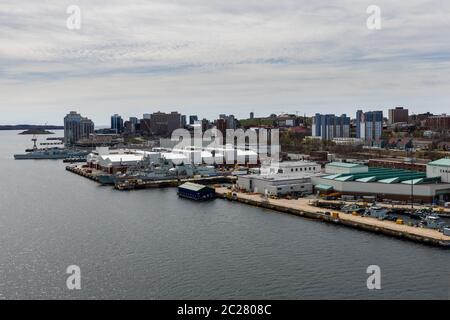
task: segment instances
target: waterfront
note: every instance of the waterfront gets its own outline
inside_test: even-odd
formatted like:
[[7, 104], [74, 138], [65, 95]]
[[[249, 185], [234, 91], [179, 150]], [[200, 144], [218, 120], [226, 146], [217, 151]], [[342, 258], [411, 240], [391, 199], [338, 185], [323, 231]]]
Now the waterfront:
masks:
[[[0, 294], [2, 298], [96, 298], [155, 299], [162, 298], [207, 299], [260, 298], [264, 299], [355, 298], [383, 298], [450, 299], [450, 251], [314, 221], [223, 200], [201, 203], [178, 199], [175, 189], [142, 190], [133, 192], [119, 192], [66, 172], [62, 161], [14, 161], [12, 155], [29, 147], [31, 136], [20, 136], [15, 132], [0, 131], [0, 162], [2, 170], [1, 187], [0, 241], [2, 249], [0, 253]], [[82, 291], [68, 291], [65, 285], [65, 268], [72, 264], [80, 265], [82, 274]], [[366, 267], [372, 264], [380, 265], [382, 272], [382, 290], [370, 291], [366, 288]]]

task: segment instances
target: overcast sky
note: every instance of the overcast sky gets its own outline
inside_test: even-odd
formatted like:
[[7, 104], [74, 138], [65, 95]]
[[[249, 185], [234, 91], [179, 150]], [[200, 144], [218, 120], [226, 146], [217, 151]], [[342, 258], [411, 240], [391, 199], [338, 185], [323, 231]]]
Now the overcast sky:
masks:
[[[346, 0], [336, 1], [306, 0], [195, 0], [174, 1], [162, 0], [141, 1], [95, 0], [79, 1], [12, 0], [0, 3], [0, 124], [29, 123], [61, 124], [64, 114], [73, 109], [91, 118], [99, 125], [108, 124], [110, 114], [119, 113], [126, 117], [159, 111], [177, 111], [214, 119], [221, 113], [231, 113], [246, 118], [251, 110], [258, 116], [284, 112], [304, 114], [323, 113], [349, 113], [353, 118], [356, 108], [385, 110], [393, 106], [406, 106], [415, 112], [450, 113], [450, 0], [410, 0], [406, 1], [378, 0]], [[382, 30], [368, 30], [366, 8], [373, 3], [381, 8]], [[81, 30], [71, 30], [66, 27], [67, 9], [71, 5], [78, 5], [81, 10]]]

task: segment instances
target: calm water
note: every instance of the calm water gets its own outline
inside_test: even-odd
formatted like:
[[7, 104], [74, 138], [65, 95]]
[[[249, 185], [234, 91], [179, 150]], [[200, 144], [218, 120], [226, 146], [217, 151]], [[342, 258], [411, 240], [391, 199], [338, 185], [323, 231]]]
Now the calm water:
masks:
[[[173, 299], [313, 299], [350, 298], [373, 299], [427, 298], [450, 299], [450, 251], [313, 221], [217, 199], [213, 202], [199, 203], [178, 199], [174, 189], [118, 192], [65, 171], [61, 161], [14, 161], [12, 155], [31, 146], [31, 136], [20, 136], [15, 132], [0, 131], [0, 297], [11, 299], [78, 298]], [[80, 265], [82, 276], [82, 291], [69, 291], [66, 287], [66, 267], [73, 264]], [[366, 267], [372, 264], [380, 265], [382, 273], [382, 290], [369, 291], [366, 286]]]

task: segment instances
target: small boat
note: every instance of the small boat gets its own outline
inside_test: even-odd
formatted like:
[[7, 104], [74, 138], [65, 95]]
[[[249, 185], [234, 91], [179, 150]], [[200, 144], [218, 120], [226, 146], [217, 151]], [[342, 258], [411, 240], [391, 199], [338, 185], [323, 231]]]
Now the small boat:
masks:
[[426, 228], [434, 229], [438, 230], [442, 230], [446, 225], [442, 218], [434, 214], [430, 214], [432, 215], [428, 215], [420, 222], [420, 226]]
[[378, 206], [371, 206], [371, 207], [366, 209], [364, 215], [376, 218], [382, 220], [386, 219], [388, 216], [389, 210], [385, 208]]
[[356, 204], [347, 204], [342, 207], [341, 210], [342, 211], [346, 213], [351, 213], [353, 212], [362, 213], [364, 210], [365, 209], [360, 207]]

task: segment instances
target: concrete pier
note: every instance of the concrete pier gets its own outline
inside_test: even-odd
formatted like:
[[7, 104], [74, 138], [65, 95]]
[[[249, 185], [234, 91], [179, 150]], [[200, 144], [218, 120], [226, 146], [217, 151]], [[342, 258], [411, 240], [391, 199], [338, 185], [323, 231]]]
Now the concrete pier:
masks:
[[285, 199], [265, 199], [259, 194], [249, 194], [238, 192], [234, 192], [224, 187], [216, 188], [216, 193], [218, 197], [251, 205], [265, 208], [295, 215], [342, 225], [350, 227], [395, 237], [409, 240], [431, 245], [450, 248], [450, 236], [446, 236], [442, 233], [436, 230], [405, 225], [400, 225], [390, 221], [380, 220], [369, 217], [356, 216], [333, 210], [332, 211], [316, 207], [310, 204], [308, 199], [287, 200]]
[[[124, 191], [127, 190], [134, 190], [152, 188], [158, 188], [177, 187], [186, 182], [193, 182], [203, 184], [213, 184], [236, 183], [237, 177], [235, 176], [215, 176], [211, 177], [198, 177], [177, 179], [159, 180], [151, 180], [145, 181], [137, 179], [132, 179], [119, 182], [114, 187], [115, 189]], [[72, 166], [67, 166], [66, 170], [99, 183], [98, 174], [104, 174], [104, 172], [89, 168], [85, 168], [81, 165], [76, 165]]]

